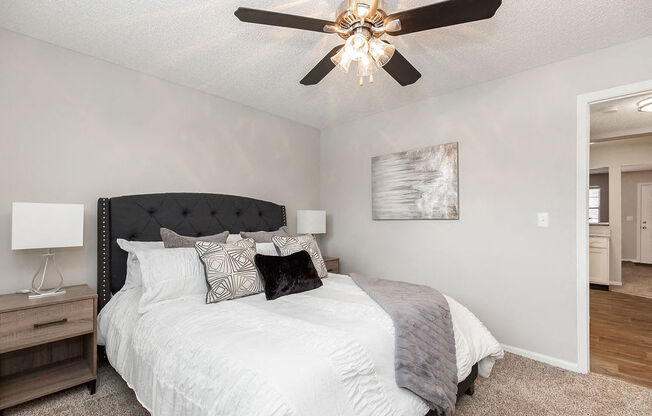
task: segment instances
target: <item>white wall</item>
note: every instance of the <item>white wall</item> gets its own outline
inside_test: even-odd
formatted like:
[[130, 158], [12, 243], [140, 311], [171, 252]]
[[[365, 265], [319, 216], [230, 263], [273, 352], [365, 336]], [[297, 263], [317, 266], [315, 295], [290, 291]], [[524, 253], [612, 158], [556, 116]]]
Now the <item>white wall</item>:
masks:
[[[576, 299], [576, 117], [577, 95], [652, 78], [652, 36], [556, 63], [327, 129], [321, 134], [321, 206], [330, 214], [329, 230], [325, 240], [327, 253], [341, 257], [343, 270], [428, 284], [448, 293], [469, 307], [493, 332], [501, 342], [572, 363], [577, 362]], [[460, 221], [371, 221], [370, 161], [372, 156], [453, 141], [459, 141], [460, 179]], [[550, 212], [550, 228], [535, 228], [538, 211]]]
[[592, 144], [590, 148], [590, 168], [593, 169], [614, 166], [618, 167], [632, 165], [648, 165], [652, 163], [652, 135], [637, 138], [602, 142]]
[[611, 234], [610, 241], [610, 284], [622, 285], [622, 259], [632, 259], [623, 253], [623, 241], [624, 235], [623, 231], [622, 196], [622, 167], [630, 165], [652, 165], [652, 136], [644, 136], [639, 138], [601, 142], [592, 144], [590, 148], [590, 169], [607, 167], [609, 171], [609, 226]]
[[11, 201], [85, 203], [85, 246], [78, 249], [62, 249], [57, 258], [69, 284], [85, 282], [96, 287], [96, 201], [99, 196], [178, 191], [223, 193], [249, 196], [288, 205], [288, 223], [293, 228], [296, 208], [319, 208], [319, 131], [260, 111], [174, 84], [4, 30], [0, 30], [0, 261], [1, 267], [0, 294], [28, 287], [41, 258], [38, 251], [11, 251]]

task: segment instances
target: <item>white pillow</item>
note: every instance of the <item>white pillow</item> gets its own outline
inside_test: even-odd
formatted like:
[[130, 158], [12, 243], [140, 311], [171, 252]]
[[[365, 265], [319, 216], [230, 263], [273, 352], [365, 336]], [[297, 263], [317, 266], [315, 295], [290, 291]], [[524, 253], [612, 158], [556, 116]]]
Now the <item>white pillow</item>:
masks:
[[239, 235], [241, 234], [229, 234], [226, 241], [227, 244], [231, 244], [238, 241], [242, 240], [242, 237]]
[[142, 286], [142, 280], [139, 260], [136, 254], [138, 250], [142, 251], [156, 249], [160, 249], [164, 248], [164, 243], [161, 241], [143, 242], [139, 241], [130, 241], [123, 239], [117, 239], [117, 245], [128, 253], [127, 262], [127, 271], [124, 285], [122, 289], [125, 290], [135, 287]]
[[183, 298], [189, 295], [206, 294], [207, 286], [203, 264], [194, 248], [170, 248], [141, 251], [137, 252], [142, 276], [143, 294], [140, 300], [138, 310], [140, 314], [146, 312], [156, 305], [161, 303]]
[[273, 243], [269, 242], [271, 243], [256, 243], [256, 253], [259, 254], [271, 256], [278, 256], [277, 250], [276, 249]]

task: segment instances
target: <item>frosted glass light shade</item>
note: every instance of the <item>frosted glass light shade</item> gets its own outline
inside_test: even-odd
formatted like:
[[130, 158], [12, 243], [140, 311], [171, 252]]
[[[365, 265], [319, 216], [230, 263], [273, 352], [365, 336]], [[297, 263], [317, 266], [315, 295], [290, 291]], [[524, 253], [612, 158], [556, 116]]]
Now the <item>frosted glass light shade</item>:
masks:
[[297, 234], [326, 234], [326, 211], [320, 210], [297, 210]]
[[374, 38], [369, 43], [369, 52], [373, 57], [379, 67], [381, 67], [388, 63], [392, 58], [395, 51], [395, 47], [378, 39]]
[[350, 37], [347, 40], [344, 47], [353, 60], [357, 60], [368, 53], [369, 49], [369, 44], [366, 38], [361, 34], [355, 34]]
[[59, 204], [37, 203], [22, 203], [14, 202], [12, 206], [12, 250], [27, 249], [74, 247], [83, 246], [83, 228], [84, 204]]
[[351, 55], [347, 51], [346, 47], [342, 47], [338, 52], [338, 53], [331, 58], [331, 61], [337, 66], [345, 72], [348, 72], [350, 65], [352, 61]]

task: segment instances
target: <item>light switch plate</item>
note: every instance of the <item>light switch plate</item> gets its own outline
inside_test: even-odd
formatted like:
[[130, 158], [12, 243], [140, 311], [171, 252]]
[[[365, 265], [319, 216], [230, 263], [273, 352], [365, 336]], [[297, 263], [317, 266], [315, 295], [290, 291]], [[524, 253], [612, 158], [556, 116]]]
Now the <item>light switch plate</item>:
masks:
[[544, 228], [548, 228], [549, 226], [549, 214], [546, 212], [541, 212], [537, 214], [537, 227]]
[[626, 216], [626, 221], [633, 221], [633, 216]]

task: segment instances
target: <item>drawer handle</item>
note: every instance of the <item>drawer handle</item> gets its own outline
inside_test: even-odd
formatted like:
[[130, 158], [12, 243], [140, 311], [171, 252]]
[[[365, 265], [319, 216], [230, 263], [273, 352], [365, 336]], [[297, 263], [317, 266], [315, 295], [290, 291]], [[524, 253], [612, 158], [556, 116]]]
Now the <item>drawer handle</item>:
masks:
[[67, 322], [67, 318], [64, 318], [59, 320], [45, 323], [38, 323], [34, 324], [34, 329], [37, 329], [53, 325], [65, 323]]

